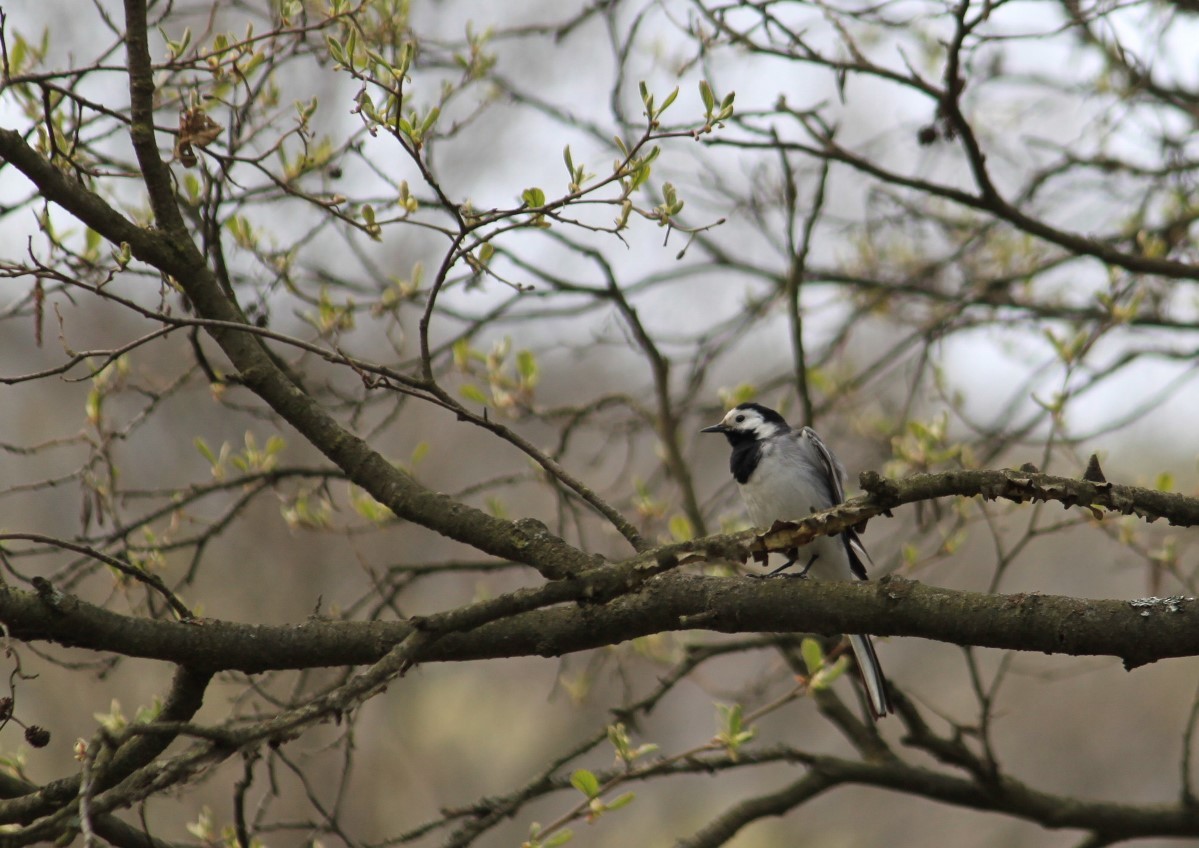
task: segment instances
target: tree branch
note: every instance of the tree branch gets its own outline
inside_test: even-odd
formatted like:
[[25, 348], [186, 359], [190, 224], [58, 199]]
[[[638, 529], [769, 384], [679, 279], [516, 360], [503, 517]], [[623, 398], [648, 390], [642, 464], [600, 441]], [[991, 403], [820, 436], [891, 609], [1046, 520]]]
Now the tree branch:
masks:
[[[662, 632], [702, 629], [728, 633], [761, 632], [861, 633], [919, 637], [958, 644], [1055, 654], [1114, 656], [1131, 668], [1165, 658], [1199, 655], [1199, 610], [1192, 599], [1142, 603], [1033, 594], [993, 595], [932, 587], [895, 577], [868, 584], [711, 577], [672, 573], [649, 582], [641, 590], [601, 605], [576, 602], [586, 596], [585, 580], [569, 594], [576, 597], [550, 608], [516, 613], [466, 632], [448, 634], [417, 656], [419, 662], [460, 661], [519, 656], [558, 656]], [[376, 660], [413, 631], [409, 622], [340, 622], [311, 620], [299, 625], [252, 625], [206, 620], [200, 625], [126, 617], [66, 596], [52, 609], [36, 595], [8, 587], [0, 588], [0, 617], [14, 639], [44, 641], [158, 660], [191, 663], [200, 667], [254, 673], [268, 670], [365, 664]]]
[[198, 313], [208, 319], [226, 323], [209, 331], [241, 374], [244, 383], [358, 484], [397, 515], [491, 554], [531, 565], [553, 579], [594, 565], [594, 560], [551, 534], [538, 522], [525, 523], [503, 520], [424, 488], [338, 424], [325, 410], [291, 381], [250, 330], [243, 332], [231, 327], [247, 324], [237, 305], [230, 301], [190, 240], [178, 240], [135, 225], [84, 186], [61, 172], [31, 148], [16, 131], [0, 129], [0, 157], [12, 164], [37, 186], [45, 199], [58, 204], [115, 245], [128, 244], [134, 256], [178, 281]]

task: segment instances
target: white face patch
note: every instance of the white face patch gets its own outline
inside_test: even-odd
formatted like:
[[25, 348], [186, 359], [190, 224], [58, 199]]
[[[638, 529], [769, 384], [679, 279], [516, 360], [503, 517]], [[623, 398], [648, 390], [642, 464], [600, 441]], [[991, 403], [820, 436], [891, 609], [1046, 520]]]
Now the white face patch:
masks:
[[775, 423], [767, 421], [760, 413], [753, 409], [734, 408], [728, 412], [722, 420], [722, 424], [732, 430], [743, 433], [751, 434], [758, 440], [765, 440], [782, 430], [781, 426]]

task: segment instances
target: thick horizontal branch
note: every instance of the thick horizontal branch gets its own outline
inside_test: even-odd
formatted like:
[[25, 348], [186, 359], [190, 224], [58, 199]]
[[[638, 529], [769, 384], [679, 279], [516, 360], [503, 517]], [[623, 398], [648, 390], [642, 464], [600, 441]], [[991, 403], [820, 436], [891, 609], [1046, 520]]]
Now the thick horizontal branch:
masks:
[[533, 654], [556, 656], [658, 632], [694, 629], [731, 633], [758, 632], [870, 633], [875, 635], [912, 636], [965, 645], [1069, 655], [1103, 655], [1121, 658], [1129, 668], [1170, 657], [1199, 655], [1199, 608], [1191, 598], [1140, 606], [1131, 601], [1082, 599], [1035, 594], [995, 595], [936, 588], [897, 577], [870, 584], [828, 583], [791, 579], [720, 578], [675, 574], [652, 580], [642, 591], [599, 607], [546, 609], [491, 624], [471, 633], [450, 635], [431, 650], [425, 660], [460, 660]]
[[[529, 655], [554, 656], [616, 643], [657, 632], [698, 629], [726, 632], [854, 632], [927, 638], [956, 644], [1050, 653], [1117, 656], [1130, 667], [1169, 657], [1199, 655], [1199, 616], [1190, 600], [1137, 607], [1125, 601], [1030, 595], [991, 595], [936, 588], [898, 578], [863, 585], [664, 574], [644, 584], [647, 576], [696, 560], [741, 559], [802, 544], [819, 534], [838, 532], [901, 504], [955, 495], [1027, 501], [1050, 500], [1098, 511], [1104, 509], [1187, 526], [1199, 524], [1199, 500], [1153, 490], [1018, 471], [964, 471], [886, 480], [871, 472], [861, 477], [868, 494], [794, 524], [778, 524], [762, 537], [748, 532], [671, 545], [618, 564], [590, 569], [584, 575], [487, 601], [489, 605], [511, 602], [512, 614], [473, 630], [448, 634], [420, 656], [422, 661], [451, 661]], [[14, 639], [39, 640], [215, 670], [259, 671], [372, 663], [409, 634], [410, 623], [309, 621], [299, 626], [247, 625], [207, 620], [199, 623], [152, 621], [115, 614], [44, 587], [37, 594], [0, 586], [0, 620]], [[456, 612], [469, 628], [470, 606]]]
[[[535, 655], [559, 656], [665, 631], [864, 633], [925, 638], [957, 644], [1054, 654], [1114, 656], [1130, 668], [1165, 658], [1199, 655], [1199, 607], [1190, 599], [1155, 602], [1092, 600], [1035, 594], [995, 595], [938, 588], [895, 577], [864, 585], [792, 579], [719, 578], [671, 572], [650, 580], [640, 590], [605, 603], [572, 602], [513, 615], [466, 632], [446, 634], [420, 654], [420, 661], [459, 661]], [[195, 624], [129, 618], [65, 597], [51, 608], [38, 596], [6, 586], [0, 589], [0, 617], [13, 639], [38, 640], [219, 670], [257, 671], [365, 664], [376, 661], [412, 632], [409, 623], [309, 621], [297, 626], [249, 625], [208, 620]]]

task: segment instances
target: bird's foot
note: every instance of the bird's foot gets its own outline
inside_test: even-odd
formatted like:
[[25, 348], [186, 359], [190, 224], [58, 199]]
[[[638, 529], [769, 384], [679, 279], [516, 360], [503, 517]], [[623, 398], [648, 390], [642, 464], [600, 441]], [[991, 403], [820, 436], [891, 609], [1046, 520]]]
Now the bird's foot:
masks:
[[[764, 576], [772, 577], [777, 575], [794, 565], [798, 558], [797, 552], [791, 550], [789, 558], [784, 564]], [[798, 574], [781, 576], [792, 576], [802, 578], [806, 578], [808, 572], [817, 558], [818, 554], [813, 553], [803, 568]]]

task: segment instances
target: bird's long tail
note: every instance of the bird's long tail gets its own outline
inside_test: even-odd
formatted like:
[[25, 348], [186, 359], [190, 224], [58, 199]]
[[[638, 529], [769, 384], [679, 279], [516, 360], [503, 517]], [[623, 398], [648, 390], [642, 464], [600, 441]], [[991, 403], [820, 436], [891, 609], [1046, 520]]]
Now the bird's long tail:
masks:
[[848, 636], [865, 686], [872, 715], [876, 720], [894, 711], [888, 695], [885, 678], [871, 640], [868, 635], [853, 634]]

